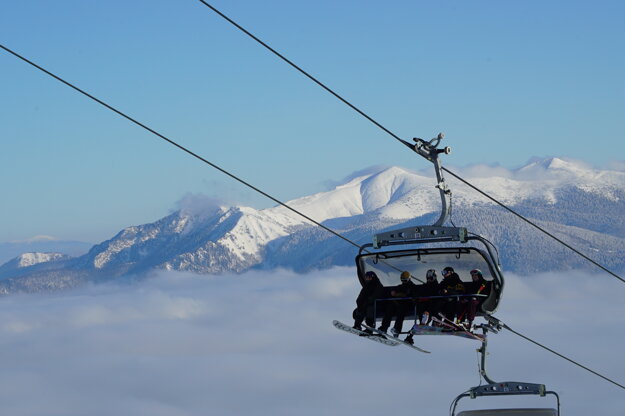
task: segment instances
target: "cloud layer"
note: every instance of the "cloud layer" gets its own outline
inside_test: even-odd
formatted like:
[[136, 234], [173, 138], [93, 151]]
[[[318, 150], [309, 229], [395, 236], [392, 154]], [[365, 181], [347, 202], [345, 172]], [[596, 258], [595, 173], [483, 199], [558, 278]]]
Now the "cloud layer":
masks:
[[[0, 407], [2, 414], [21, 415], [284, 415], [378, 415], [393, 410], [423, 414], [447, 414], [450, 401], [469, 387], [478, 385], [476, 342], [454, 337], [417, 337], [417, 344], [433, 352], [427, 356], [402, 346], [391, 348], [337, 331], [330, 323], [334, 318], [349, 323], [358, 287], [351, 268], [339, 268], [300, 276], [290, 272], [252, 272], [242, 275], [210, 277], [166, 272], [152, 279], [130, 285], [101, 285], [58, 294], [8, 297], [1, 300], [0, 349], [4, 364], [0, 377]], [[498, 317], [518, 331], [537, 340], [621, 383], [625, 382], [625, 363], [620, 359], [624, 316], [619, 312], [622, 285], [606, 276], [570, 273], [566, 275], [549, 274], [525, 277], [508, 276], [506, 292]], [[489, 376], [495, 380], [543, 383], [561, 395], [564, 415], [586, 415], [598, 406], [604, 415], [621, 415], [625, 392], [506, 331], [490, 337]], [[462, 400], [458, 409], [524, 406], [548, 407], [555, 405], [553, 398]]]

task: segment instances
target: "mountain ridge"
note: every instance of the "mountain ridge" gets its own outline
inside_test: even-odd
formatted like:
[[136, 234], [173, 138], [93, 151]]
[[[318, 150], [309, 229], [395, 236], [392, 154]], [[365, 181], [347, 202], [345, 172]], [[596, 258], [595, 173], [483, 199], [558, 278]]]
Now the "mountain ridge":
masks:
[[[55, 288], [55, 280], [63, 287], [76, 283], [144, 274], [155, 269], [180, 270], [206, 274], [229, 272], [239, 273], [254, 268], [286, 267], [297, 271], [352, 264], [356, 249], [281, 205], [260, 210], [248, 207], [215, 206], [205, 210], [178, 210], [152, 223], [127, 227], [110, 239], [95, 245], [84, 255], [74, 258], [60, 258], [16, 269], [6, 265], [0, 266], [0, 292], [31, 291], [33, 287]], [[535, 160], [512, 172], [491, 167], [473, 167], [472, 183], [566, 241], [575, 241], [580, 248], [590, 247], [592, 253], [619, 270], [624, 268], [625, 248], [625, 172], [593, 169], [582, 162], [552, 157]], [[439, 215], [440, 199], [432, 176], [395, 166], [364, 169], [333, 189], [289, 201], [288, 205], [360, 244], [369, 242], [373, 234], [393, 227], [433, 223]], [[545, 236], [531, 230], [488, 200], [452, 179], [447, 181], [453, 191], [453, 221], [487, 237], [500, 247], [504, 269], [520, 272], [540, 270], [561, 270], [584, 266], [582, 262], [566, 254]], [[532, 245], [540, 248], [540, 253], [532, 254]]]

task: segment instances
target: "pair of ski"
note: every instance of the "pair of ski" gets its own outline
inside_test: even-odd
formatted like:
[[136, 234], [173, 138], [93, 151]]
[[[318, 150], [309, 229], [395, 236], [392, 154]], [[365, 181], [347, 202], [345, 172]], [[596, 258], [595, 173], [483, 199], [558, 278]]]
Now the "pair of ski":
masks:
[[402, 344], [421, 352], [426, 353], [430, 353], [429, 351], [422, 349], [400, 339], [392, 336], [375, 328], [364, 325], [363, 326], [368, 329], [371, 333], [359, 330], [334, 319], [333, 324], [336, 328], [362, 337], [389, 346], [395, 346]]
[[[484, 341], [484, 336], [472, 332], [466, 328], [450, 320], [441, 314], [440, 313], [440, 318], [432, 317], [432, 320], [440, 325], [445, 328], [447, 328], [452, 331], [447, 333], [463, 337], [480, 341]], [[412, 332], [418, 334], [418, 328], [413, 328]]]

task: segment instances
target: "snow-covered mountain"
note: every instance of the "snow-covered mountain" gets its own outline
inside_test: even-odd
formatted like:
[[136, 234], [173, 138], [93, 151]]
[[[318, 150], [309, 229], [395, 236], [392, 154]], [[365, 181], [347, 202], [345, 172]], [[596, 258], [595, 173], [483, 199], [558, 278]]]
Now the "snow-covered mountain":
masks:
[[6, 266], [17, 268], [21, 268], [33, 266], [37, 264], [42, 263], [48, 262], [57, 261], [69, 258], [70, 257], [61, 253], [49, 253], [31, 252], [27, 252], [29, 253], [24, 253], [6, 263], [3, 267]]
[[[96, 281], [143, 274], [154, 269], [181, 270], [203, 273], [240, 272], [253, 268], [287, 267], [300, 271], [337, 265], [351, 265], [357, 249], [282, 206], [260, 210], [246, 207], [220, 207], [203, 210], [179, 210], [151, 224], [128, 227], [109, 240], [94, 246], [87, 254], [74, 258], [52, 258], [17, 267], [14, 259], [0, 268], [0, 292], [35, 291], [71, 286], [84, 281]], [[596, 170], [581, 162], [556, 158], [534, 159], [522, 168], [512, 171], [497, 167], [473, 166], [458, 172], [475, 185], [607, 266], [619, 270], [625, 269], [625, 172]], [[354, 175], [332, 190], [289, 201], [288, 205], [360, 244], [371, 241], [372, 234], [394, 227], [433, 223], [439, 216], [440, 200], [433, 176], [397, 167], [387, 167]], [[446, 178], [453, 192], [453, 222], [492, 240], [499, 248], [504, 269], [520, 272], [570, 269], [587, 266], [582, 260], [471, 189], [450, 178]]]
[[71, 256], [76, 256], [84, 254], [91, 248], [93, 244], [79, 241], [71, 241], [61, 240], [51, 236], [43, 235], [39, 235], [26, 240], [18, 241], [0, 242], [0, 264], [4, 263], [12, 259], [21, 254], [29, 252], [50, 253], [50, 252], [61, 253]]

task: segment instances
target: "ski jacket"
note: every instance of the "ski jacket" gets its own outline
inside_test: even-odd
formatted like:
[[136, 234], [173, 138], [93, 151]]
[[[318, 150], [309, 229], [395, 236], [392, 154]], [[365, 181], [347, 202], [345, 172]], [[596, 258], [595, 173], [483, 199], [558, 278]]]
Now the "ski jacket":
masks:
[[415, 296], [418, 286], [411, 281], [407, 281], [407, 282], [390, 288], [390, 293], [395, 292], [394, 297], [410, 297]]
[[436, 281], [430, 281], [432, 282], [427, 282], [416, 286], [415, 297], [426, 297], [435, 296], [439, 294], [439, 283]]
[[464, 284], [467, 294], [478, 294], [489, 295], [491, 290], [491, 286], [492, 282], [486, 281], [483, 277], [478, 280], [465, 283]]
[[442, 280], [439, 285], [439, 295], [450, 295], [461, 294], [465, 293], [465, 288], [463, 283], [457, 273], [453, 272]]
[[365, 307], [375, 299], [379, 294], [383, 287], [381, 283], [378, 279], [373, 279], [365, 283], [360, 292], [356, 300], [356, 302], [358, 307]]

